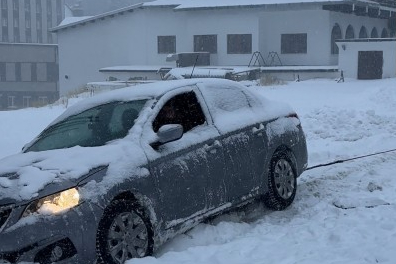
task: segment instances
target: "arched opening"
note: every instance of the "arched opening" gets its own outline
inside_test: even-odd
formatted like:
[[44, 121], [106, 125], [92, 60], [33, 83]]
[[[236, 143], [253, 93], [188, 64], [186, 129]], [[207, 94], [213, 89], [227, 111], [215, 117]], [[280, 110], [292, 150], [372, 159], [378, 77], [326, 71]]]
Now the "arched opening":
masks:
[[364, 38], [368, 38], [367, 29], [363, 26], [362, 26], [359, 33], [359, 37], [360, 39]]
[[337, 45], [336, 44], [336, 40], [342, 39], [342, 32], [340, 26], [337, 24], [335, 24], [332, 30], [331, 35], [331, 54], [339, 54], [339, 49]]
[[388, 30], [385, 28], [382, 30], [381, 37], [382, 38], [388, 38], [389, 36]]
[[355, 37], [355, 35], [353, 27], [350, 24], [347, 28], [345, 36], [345, 39], [354, 39]]
[[378, 38], [379, 36], [378, 37], [378, 32], [376, 28], [374, 27], [371, 32], [370, 37], [373, 38]]

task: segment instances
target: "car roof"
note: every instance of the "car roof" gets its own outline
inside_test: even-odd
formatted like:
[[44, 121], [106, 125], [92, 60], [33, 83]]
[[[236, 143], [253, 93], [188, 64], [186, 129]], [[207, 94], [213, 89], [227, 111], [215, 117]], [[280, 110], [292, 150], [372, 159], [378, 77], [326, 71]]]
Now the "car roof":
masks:
[[122, 88], [115, 90], [99, 94], [93, 97], [82, 100], [69, 108], [49, 125], [50, 126], [63, 120], [71, 116], [100, 105], [117, 101], [127, 101], [157, 98], [168, 92], [182, 87], [194, 85], [200, 83], [215, 84], [220, 86], [233, 83], [234, 85], [238, 83], [229, 80], [208, 78], [206, 79], [189, 79], [165, 81], [161, 81]]

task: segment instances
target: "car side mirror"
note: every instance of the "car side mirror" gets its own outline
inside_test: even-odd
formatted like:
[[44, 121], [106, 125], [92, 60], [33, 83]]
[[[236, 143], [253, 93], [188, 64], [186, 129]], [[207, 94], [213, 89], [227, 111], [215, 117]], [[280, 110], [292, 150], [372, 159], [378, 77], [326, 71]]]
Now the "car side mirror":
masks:
[[179, 139], [183, 136], [183, 126], [179, 124], [168, 124], [160, 127], [157, 133], [158, 139], [158, 143], [160, 144], [164, 144], [170, 142], [175, 141]]

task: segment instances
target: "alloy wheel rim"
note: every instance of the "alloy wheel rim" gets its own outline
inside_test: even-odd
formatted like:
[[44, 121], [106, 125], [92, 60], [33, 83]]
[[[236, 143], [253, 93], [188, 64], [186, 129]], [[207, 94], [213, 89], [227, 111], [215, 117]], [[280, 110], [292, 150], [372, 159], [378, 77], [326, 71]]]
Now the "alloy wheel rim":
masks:
[[148, 233], [147, 228], [144, 222], [140, 216], [133, 212], [126, 212], [116, 216], [113, 221], [111, 225], [108, 233], [108, 237], [107, 244], [109, 252], [113, 259], [115, 261], [120, 264], [123, 264], [126, 260], [134, 258], [144, 257], [147, 250], [148, 244]]
[[294, 172], [290, 164], [287, 160], [283, 159], [279, 159], [281, 160], [278, 160], [275, 166], [274, 175], [275, 186], [278, 194], [284, 199], [288, 199], [293, 195], [295, 187], [295, 181]]

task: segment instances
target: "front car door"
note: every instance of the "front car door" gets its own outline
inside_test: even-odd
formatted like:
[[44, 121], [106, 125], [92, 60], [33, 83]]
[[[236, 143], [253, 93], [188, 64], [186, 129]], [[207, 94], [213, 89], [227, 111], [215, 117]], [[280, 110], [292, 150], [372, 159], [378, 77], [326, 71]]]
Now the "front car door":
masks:
[[[218, 140], [219, 134], [212, 122], [198, 90], [194, 85], [177, 91], [170, 95], [166, 94], [157, 102], [153, 115], [144, 126], [142, 144], [149, 161], [149, 168], [158, 192], [158, 200], [161, 218], [165, 223], [165, 228], [171, 228], [193, 218], [199, 217], [209, 211], [214, 196], [221, 202], [225, 200], [225, 191], [221, 186], [217, 188], [216, 196], [208, 187], [208, 177], [216, 172], [223, 173], [224, 159], [220, 143]], [[184, 129], [183, 137], [178, 140], [160, 145], [155, 144], [156, 134], [161, 127], [168, 124], [181, 124]]]

